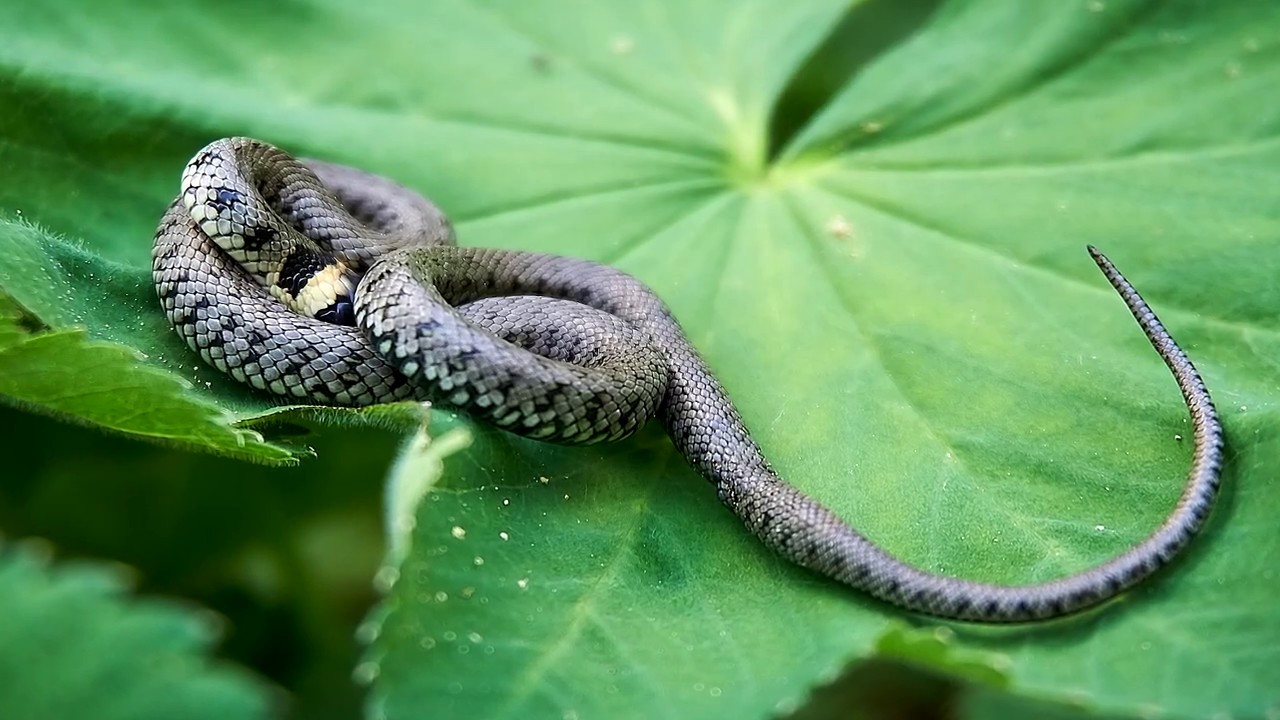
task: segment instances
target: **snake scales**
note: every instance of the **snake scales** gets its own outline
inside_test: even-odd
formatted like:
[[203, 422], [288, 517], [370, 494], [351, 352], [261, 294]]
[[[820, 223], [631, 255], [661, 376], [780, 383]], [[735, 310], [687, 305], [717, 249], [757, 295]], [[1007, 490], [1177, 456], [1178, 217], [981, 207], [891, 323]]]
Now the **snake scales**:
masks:
[[258, 389], [297, 400], [355, 406], [410, 398], [429, 399], [522, 435], [562, 443], [588, 443], [626, 438], [657, 414], [680, 453], [715, 486], [719, 497], [763, 543], [792, 561], [916, 613], [981, 622], [1020, 622], [1063, 615], [1102, 603], [1169, 563], [1203, 525], [1218, 491], [1224, 437], [1213, 403], [1197, 371], [1135, 289], [1099, 251], [1089, 252], [1171, 371], [1181, 390], [1194, 428], [1194, 455], [1183, 495], [1162, 525], [1144, 540], [1109, 562], [1061, 579], [1027, 586], [1001, 586], [936, 575], [906, 564], [875, 545], [828, 510], [779, 478], [756, 445], [731, 401], [662, 301], [641, 281], [608, 266], [559, 256], [456, 246], [447, 218], [423, 197], [384, 178], [339, 165], [297, 160], [271, 145], [244, 137], [211, 142], [185, 167], [179, 195], [160, 221], [153, 251], [155, 288], [172, 326], [205, 362]]

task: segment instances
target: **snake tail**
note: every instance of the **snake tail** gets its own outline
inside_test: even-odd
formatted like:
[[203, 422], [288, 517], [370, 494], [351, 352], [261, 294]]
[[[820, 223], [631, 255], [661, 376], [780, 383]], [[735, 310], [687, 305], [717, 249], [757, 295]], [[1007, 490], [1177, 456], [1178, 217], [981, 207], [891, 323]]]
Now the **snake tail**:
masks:
[[1171, 561], [1201, 529], [1218, 495], [1223, 457], [1223, 431], [1210, 395], [1195, 367], [1139, 293], [1102, 252], [1089, 245], [1088, 252], [1124, 302], [1175, 379], [1185, 401], [1195, 437], [1191, 467], [1181, 496], [1162, 524], [1143, 541], [1112, 560], [1062, 579], [1022, 586], [988, 584], [934, 574], [905, 563], [881, 549], [828, 510], [765, 469], [714, 476], [721, 498], [766, 545], [790, 560], [909, 611], [943, 618], [991, 623], [1016, 623], [1064, 616], [1100, 604], [1146, 578]]

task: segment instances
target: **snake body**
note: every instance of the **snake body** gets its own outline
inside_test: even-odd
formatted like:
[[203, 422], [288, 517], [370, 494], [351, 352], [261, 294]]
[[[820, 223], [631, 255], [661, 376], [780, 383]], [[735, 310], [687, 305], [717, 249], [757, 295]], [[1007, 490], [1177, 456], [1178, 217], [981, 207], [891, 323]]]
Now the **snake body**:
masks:
[[1165, 566], [1203, 526], [1218, 493], [1224, 436], [1212, 401], [1198, 372], [1139, 294], [1106, 257], [1091, 246], [1088, 252], [1122, 298], [1181, 389], [1193, 425], [1194, 454], [1183, 494], [1162, 525], [1143, 541], [1110, 561], [1059, 580], [1024, 586], [995, 585], [933, 574], [900, 561], [777, 475], [753, 439], [728, 395], [660, 298], [638, 279], [606, 265], [553, 255], [457, 246], [446, 216], [423, 197], [385, 178], [326, 162], [298, 160], [269, 144], [246, 138], [228, 138], [208, 144], [185, 167], [180, 194], [163, 216], [155, 236], [153, 271], [160, 301], [174, 329], [206, 362], [255, 388], [297, 400], [351, 406], [414, 398], [454, 408], [515, 433], [552, 442], [582, 444], [625, 439], [656, 415], [685, 459], [714, 485], [719, 498], [765, 545], [796, 563], [913, 612], [953, 619], [998, 623], [1044, 619], [1073, 613], [1110, 599]]

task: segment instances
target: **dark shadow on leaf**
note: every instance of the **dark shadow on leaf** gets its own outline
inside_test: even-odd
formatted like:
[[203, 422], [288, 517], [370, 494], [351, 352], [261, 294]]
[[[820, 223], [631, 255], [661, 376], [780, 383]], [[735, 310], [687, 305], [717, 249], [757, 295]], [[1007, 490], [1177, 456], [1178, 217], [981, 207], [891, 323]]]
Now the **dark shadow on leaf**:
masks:
[[769, 144], [766, 158], [772, 162], [804, 126], [829, 103], [831, 99], [871, 62], [919, 30], [940, 6], [942, 0], [866, 0], [849, 9], [824, 42], [820, 44], [792, 77], [774, 107], [768, 130]]

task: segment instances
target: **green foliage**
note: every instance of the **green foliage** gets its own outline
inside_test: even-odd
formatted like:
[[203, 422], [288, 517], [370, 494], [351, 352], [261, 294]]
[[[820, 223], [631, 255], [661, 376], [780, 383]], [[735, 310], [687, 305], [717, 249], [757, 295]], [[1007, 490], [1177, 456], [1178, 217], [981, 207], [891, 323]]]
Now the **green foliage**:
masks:
[[237, 720], [266, 717], [272, 699], [265, 686], [240, 672], [210, 663], [204, 656], [216, 629], [210, 618], [195, 614], [191, 609], [153, 600], [139, 601], [123, 597], [124, 582], [119, 573], [100, 567], [51, 568], [36, 548], [0, 544], [0, 648], [0, 714], [10, 720], [33, 720], [49, 718], [85, 718], [135, 720], [175, 718]]
[[[1268, 560], [1280, 550], [1270, 511], [1279, 501], [1278, 374], [1280, 106], [1267, 100], [1280, 83], [1280, 7], [1264, 0], [1084, 0], [1068, 2], [838, 2], [290, 3], [264, 12], [248, 4], [97, 4], [56, 0], [0, 10], [0, 204], [0, 395], [22, 408], [135, 438], [264, 463], [299, 463], [319, 487], [382, 475], [391, 458], [352, 443], [312, 461], [293, 433], [301, 423], [410, 429], [422, 420], [415, 405], [360, 411], [276, 406], [207, 368], [169, 332], [149, 284], [150, 237], [186, 160], [209, 139], [236, 133], [389, 175], [429, 195], [455, 219], [462, 244], [556, 252], [613, 263], [650, 283], [667, 301], [729, 389], [778, 471], [900, 556], [937, 572], [1001, 582], [1043, 581], [1106, 560], [1150, 532], [1175, 502], [1190, 455], [1186, 415], [1170, 377], [1083, 250], [1095, 243], [1135, 282], [1199, 366], [1222, 411], [1231, 448], [1225, 501], [1184, 558], [1118, 602], [1075, 619], [1019, 628], [985, 628], [912, 618], [785, 564], [758, 547], [655, 428], [613, 448], [557, 448], [517, 439], [438, 411], [401, 453], [387, 498], [391, 551], [380, 577], [386, 597], [361, 628], [370, 717], [699, 717], [834, 716], [851, 702], [872, 708], [867, 668], [889, 663], [928, 686], [926, 712], [988, 718], [1042, 702], [1127, 717], [1263, 716], [1280, 711], [1280, 580]], [[260, 498], [240, 484], [244, 508]], [[43, 482], [39, 459], [26, 483]]]

